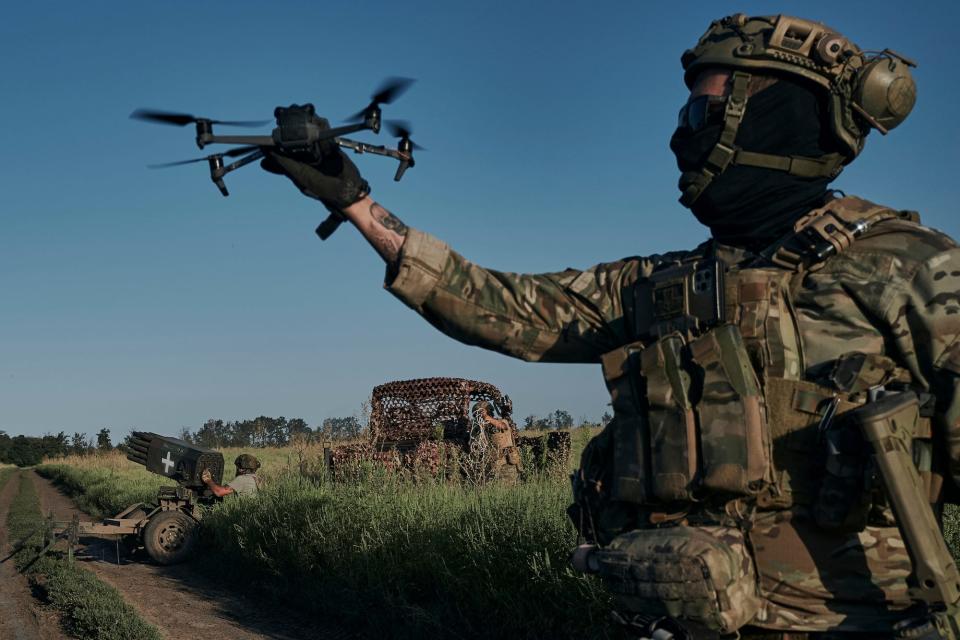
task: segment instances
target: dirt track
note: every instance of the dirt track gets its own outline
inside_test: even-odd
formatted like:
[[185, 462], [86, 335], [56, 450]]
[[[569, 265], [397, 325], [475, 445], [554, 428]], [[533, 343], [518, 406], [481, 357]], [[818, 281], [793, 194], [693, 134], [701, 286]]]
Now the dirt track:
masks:
[[[58, 640], [67, 637], [60, 630], [58, 617], [52, 612], [43, 610], [31, 595], [29, 585], [25, 577], [17, 573], [12, 559], [0, 564], [0, 640]], [[20, 473], [14, 473], [0, 492], [0, 558], [6, 558], [10, 551], [8, 544], [6, 524], [7, 516], [11, 501], [17, 493], [20, 483]]]
[[[84, 567], [92, 571], [103, 581], [115, 587], [129, 604], [139, 611], [143, 618], [157, 627], [168, 640], [195, 640], [199, 638], [230, 638], [236, 640], [271, 638], [282, 640], [330, 639], [345, 640], [353, 636], [332, 627], [325, 621], [297, 620], [295, 612], [281, 611], [244, 596], [242, 584], [235, 589], [228, 589], [192, 573], [189, 564], [166, 567], [154, 565], [147, 560], [129, 561], [121, 556], [119, 566], [115, 544], [109, 540], [85, 539], [86, 549], [77, 556]], [[48, 481], [33, 472], [27, 472], [35, 484], [44, 514], [52, 510], [57, 520], [69, 520], [75, 513], [85, 520], [90, 518], [75, 508], [71, 500]], [[9, 491], [17, 478], [13, 478], [4, 493], [8, 502], [0, 496], [0, 527], [4, 526], [6, 514], [3, 504], [9, 504]], [[58, 638], [46, 635], [4, 635], [4, 625], [0, 624], [0, 640], [11, 638]], [[13, 589], [30, 600], [26, 584], [22, 581], [22, 588]], [[6, 619], [3, 601], [0, 597], [0, 617]], [[5, 579], [5, 574], [0, 572], [0, 579]]]

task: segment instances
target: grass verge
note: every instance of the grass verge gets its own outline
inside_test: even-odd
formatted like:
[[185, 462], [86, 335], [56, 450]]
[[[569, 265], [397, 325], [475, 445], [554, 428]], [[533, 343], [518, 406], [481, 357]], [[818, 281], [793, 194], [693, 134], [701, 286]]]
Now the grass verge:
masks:
[[31, 533], [43, 519], [33, 483], [26, 474], [21, 474], [19, 490], [10, 507], [7, 524], [11, 543], [30, 536], [25, 546], [14, 556], [17, 567], [28, 576], [32, 586], [49, 602], [62, 613], [62, 622], [68, 632], [81, 639], [118, 640], [161, 640], [159, 632], [140, 618], [136, 611], [124, 602], [121, 595], [113, 588], [101, 582], [91, 573], [68, 561], [63, 552], [51, 551], [37, 559], [37, 553], [44, 544], [44, 532]]

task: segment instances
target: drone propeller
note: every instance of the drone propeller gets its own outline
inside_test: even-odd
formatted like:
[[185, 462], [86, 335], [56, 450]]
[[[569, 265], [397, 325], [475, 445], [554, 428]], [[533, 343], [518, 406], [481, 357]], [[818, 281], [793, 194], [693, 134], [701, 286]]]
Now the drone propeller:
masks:
[[152, 169], [165, 168], [207, 161], [211, 158], [218, 156], [234, 157], [241, 156], [259, 149], [257, 146], [248, 146], [231, 149], [224, 152], [204, 157], [166, 163], [146, 165]]
[[412, 132], [411, 130], [411, 126], [408, 122], [399, 120], [391, 120], [386, 122], [387, 125], [392, 135], [401, 139], [401, 144], [405, 139], [410, 145], [410, 149], [425, 150], [425, 148], [412, 141], [410, 138]]
[[129, 115], [133, 119], [138, 119], [153, 122], [178, 126], [184, 126], [192, 123], [205, 122], [203, 123], [243, 127], [259, 127], [271, 122], [270, 120], [254, 121], [229, 121], [215, 120], [197, 117], [189, 114], [170, 112], [160, 110], [142, 109], [137, 109]]
[[354, 122], [364, 120], [370, 112], [378, 108], [380, 104], [388, 104], [392, 102], [406, 91], [415, 81], [414, 79], [399, 77], [390, 77], [385, 80], [378, 89], [371, 97], [371, 102], [362, 110], [346, 119], [347, 122]]

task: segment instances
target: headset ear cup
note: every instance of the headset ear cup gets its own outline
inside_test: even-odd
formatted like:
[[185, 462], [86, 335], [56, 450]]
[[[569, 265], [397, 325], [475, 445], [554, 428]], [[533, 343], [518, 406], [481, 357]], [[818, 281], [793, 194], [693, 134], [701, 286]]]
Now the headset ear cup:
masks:
[[913, 109], [916, 99], [916, 85], [907, 63], [899, 58], [882, 56], [871, 60], [858, 71], [854, 86], [853, 101], [857, 111], [873, 127], [885, 134], [903, 122]]

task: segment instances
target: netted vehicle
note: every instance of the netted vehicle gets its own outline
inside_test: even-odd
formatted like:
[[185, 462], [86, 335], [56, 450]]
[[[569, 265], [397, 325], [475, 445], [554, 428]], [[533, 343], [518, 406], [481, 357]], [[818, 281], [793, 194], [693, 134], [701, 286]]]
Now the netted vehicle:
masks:
[[368, 441], [328, 448], [325, 452], [327, 466], [335, 479], [351, 472], [366, 461], [380, 464], [392, 470], [429, 473], [433, 475], [472, 472], [504, 477], [517, 476], [520, 461], [516, 448], [517, 428], [512, 418], [512, 402], [498, 388], [488, 383], [460, 378], [435, 377], [390, 382], [375, 387], [372, 394]]

